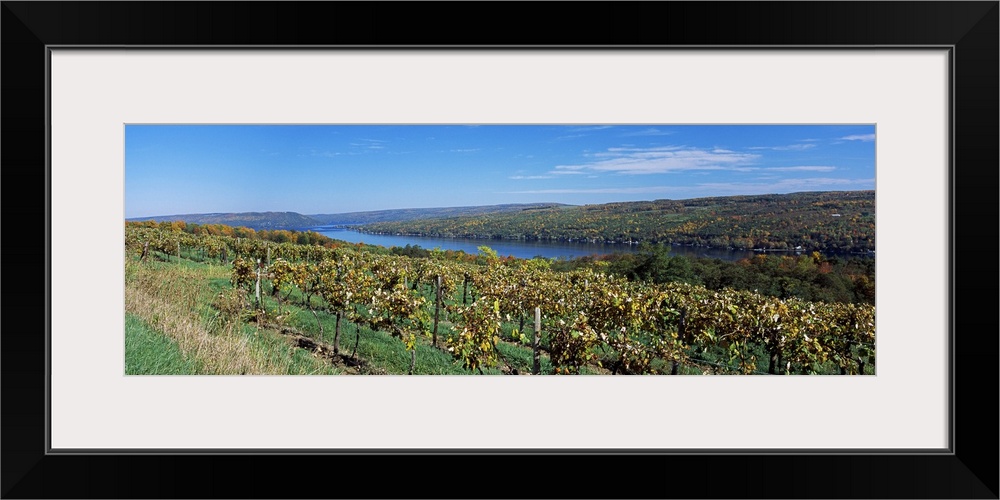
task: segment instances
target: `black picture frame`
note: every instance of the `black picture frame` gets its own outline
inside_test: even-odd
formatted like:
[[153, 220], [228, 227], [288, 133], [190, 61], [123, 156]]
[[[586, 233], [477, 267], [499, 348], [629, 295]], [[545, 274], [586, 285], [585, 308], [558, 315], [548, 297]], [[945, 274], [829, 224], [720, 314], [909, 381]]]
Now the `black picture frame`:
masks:
[[[676, 2], [556, 3], [548, 10], [535, 3], [113, 2], [3, 2], [2, 7], [2, 156], [7, 192], [4, 215], [9, 238], [2, 252], [9, 269], [2, 340], [2, 497], [7, 498], [140, 498], [463, 497], [914, 498], [998, 498], [997, 314], [996, 260], [982, 257], [998, 242], [998, 94], [999, 2]], [[46, 437], [47, 332], [50, 234], [39, 235], [48, 213], [47, 120], [47, 46], [126, 46], [456, 46], [472, 48], [489, 46], [694, 47], [952, 47], [952, 279], [952, 446], [948, 453], [918, 454], [613, 454], [384, 454], [332, 455], [310, 454], [49, 454]], [[356, 479], [365, 470], [386, 478], [375, 485]], [[525, 479], [542, 478], [540, 490]]]

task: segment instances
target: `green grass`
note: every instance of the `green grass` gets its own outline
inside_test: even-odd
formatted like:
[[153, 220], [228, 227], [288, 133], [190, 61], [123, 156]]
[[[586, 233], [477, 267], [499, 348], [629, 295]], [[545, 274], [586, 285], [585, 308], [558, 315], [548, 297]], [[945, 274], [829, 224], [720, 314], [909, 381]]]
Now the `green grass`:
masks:
[[201, 368], [200, 363], [184, 355], [176, 343], [164, 334], [153, 329], [150, 325], [134, 314], [126, 313], [125, 318], [125, 373], [129, 375], [162, 375], [185, 374], [198, 374]]
[[[496, 348], [502, 357], [510, 364], [512, 368], [517, 369], [520, 374], [530, 374], [533, 363], [533, 353], [531, 349], [509, 343], [499, 343]], [[552, 374], [553, 368], [547, 356], [540, 356], [540, 373], [545, 374]]]
[[311, 351], [291, 345], [287, 337], [277, 332], [269, 330], [258, 330], [250, 325], [245, 325], [242, 332], [269, 358], [278, 365], [285, 357], [288, 365], [286, 375], [330, 375], [346, 373], [344, 369], [333, 365], [325, 359], [313, 355]]
[[[148, 261], [140, 265], [163, 281], [171, 280], [186, 284], [184, 293], [197, 295], [195, 313], [211, 336], [232, 336], [246, 342], [247, 349], [266, 361], [255, 366], [268, 367], [264, 373], [279, 374], [338, 374], [347, 371], [331, 364], [327, 359], [316, 356], [309, 350], [296, 347], [284, 334], [244, 323], [234, 330], [225, 328], [217, 310], [211, 304], [211, 298], [221, 291], [231, 288], [228, 277], [229, 269], [211, 262], [201, 263], [184, 259], [168, 261], [165, 255], [155, 252]], [[139, 315], [126, 312], [126, 374], [193, 374], [232, 373], [226, 369], [219, 370], [213, 359], [208, 359], [201, 352], [185, 352], [179, 343], [165, 333], [157, 330]], [[137, 268], [126, 266], [126, 281], [129, 286], [141, 286], [135, 280]]]
[[[375, 373], [396, 374], [407, 374], [409, 370], [410, 354], [401, 341], [384, 332], [374, 331], [360, 324], [360, 337], [357, 333], [359, 326], [343, 317], [341, 321], [340, 354], [349, 355], [353, 352], [357, 341], [357, 356], [369, 366], [376, 368]], [[321, 340], [316, 318], [302, 305], [294, 292], [290, 301], [286, 301], [280, 306], [269, 297], [264, 298], [265, 305], [271, 312], [281, 310], [287, 325], [309, 337], [332, 345], [334, 339], [336, 320], [335, 315], [324, 311], [316, 311], [320, 322], [323, 326], [323, 336]], [[415, 375], [472, 374], [448, 353], [440, 348], [451, 334], [447, 328], [439, 327], [438, 349], [430, 344], [430, 339], [422, 339], [417, 347]], [[497, 369], [491, 373], [501, 373]]]

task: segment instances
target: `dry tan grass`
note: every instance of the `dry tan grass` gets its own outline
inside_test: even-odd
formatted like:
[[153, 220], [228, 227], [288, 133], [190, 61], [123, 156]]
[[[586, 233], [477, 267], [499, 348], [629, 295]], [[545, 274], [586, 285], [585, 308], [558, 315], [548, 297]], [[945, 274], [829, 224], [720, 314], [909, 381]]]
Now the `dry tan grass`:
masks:
[[248, 334], [241, 331], [241, 321], [211, 313], [206, 321], [198, 310], [199, 304], [210, 304], [213, 298], [206, 284], [211, 278], [229, 278], [224, 267], [195, 270], [174, 266], [160, 266], [130, 262], [126, 266], [126, 311], [138, 315], [155, 328], [175, 340], [184, 353], [201, 363], [203, 374], [288, 374], [289, 356], [269, 356], [262, 343], [250, 341]]

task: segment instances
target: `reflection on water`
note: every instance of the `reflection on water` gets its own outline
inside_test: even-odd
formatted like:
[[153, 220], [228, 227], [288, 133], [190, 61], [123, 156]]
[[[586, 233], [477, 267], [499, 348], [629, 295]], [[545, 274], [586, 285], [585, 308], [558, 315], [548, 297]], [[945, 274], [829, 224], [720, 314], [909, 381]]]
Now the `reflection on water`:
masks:
[[[353, 243], [363, 243], [388, 247], [396, 246], [401, 247], [418, 245], [422, 248], [461, 251], [471, 254], [478, 254], [478, 246], [488, 246], [502, 256], [511, 256], [519, 258], [532, 258], [538, 256], [555, 259], [562, 258], [566, 259], [584, 256], [637, 251], [637, 245], [617, 244], [505, 240], [499, 240], [423, 237], [368, 234], [344, 228], [320, 227], [312, 230], [328, 237]], [[671, 254], [695, 257], [707, 257], [733, 261], [753, 256], [755, 252], [676, 245], [671, 247]]]

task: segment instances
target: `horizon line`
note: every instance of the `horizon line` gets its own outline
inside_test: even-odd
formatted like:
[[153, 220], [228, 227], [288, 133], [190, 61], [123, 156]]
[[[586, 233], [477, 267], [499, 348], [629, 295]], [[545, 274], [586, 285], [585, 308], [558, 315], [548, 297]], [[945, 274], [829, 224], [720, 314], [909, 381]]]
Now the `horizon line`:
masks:
[[162, 217], [201, 215], [255, 214], [295, 214], [304, 216], [321, 215], [336, 215], [393, 211], [416, 210], [456, 209], [507, 206], [530, 205], [554, 205], [570, 207], [578, 207], [627, 203], [638, 203], [662, 201], [675, 201], [679, 202], [720, 198], [775, 196], [783, 196], [808, 193], [866, 192], [870, 191], [874, 193], [875, 189], [859, 189], [857, 190], [828, 190], [798, 191], [786, 193], [738, 194], [675, 199], [669, 198], [659, 198], [644, 200], [613, 201], [601, 203], [573, 204], [552, 202], [498, 203], [500, 204], [445, 206], [390, 208], [367, 210], [358, 210], [343, 212], [324, 212], [308, 213], [289, 210], [267, 210], [195, 212], [125, 217], [125, 220], [144, 219]]

